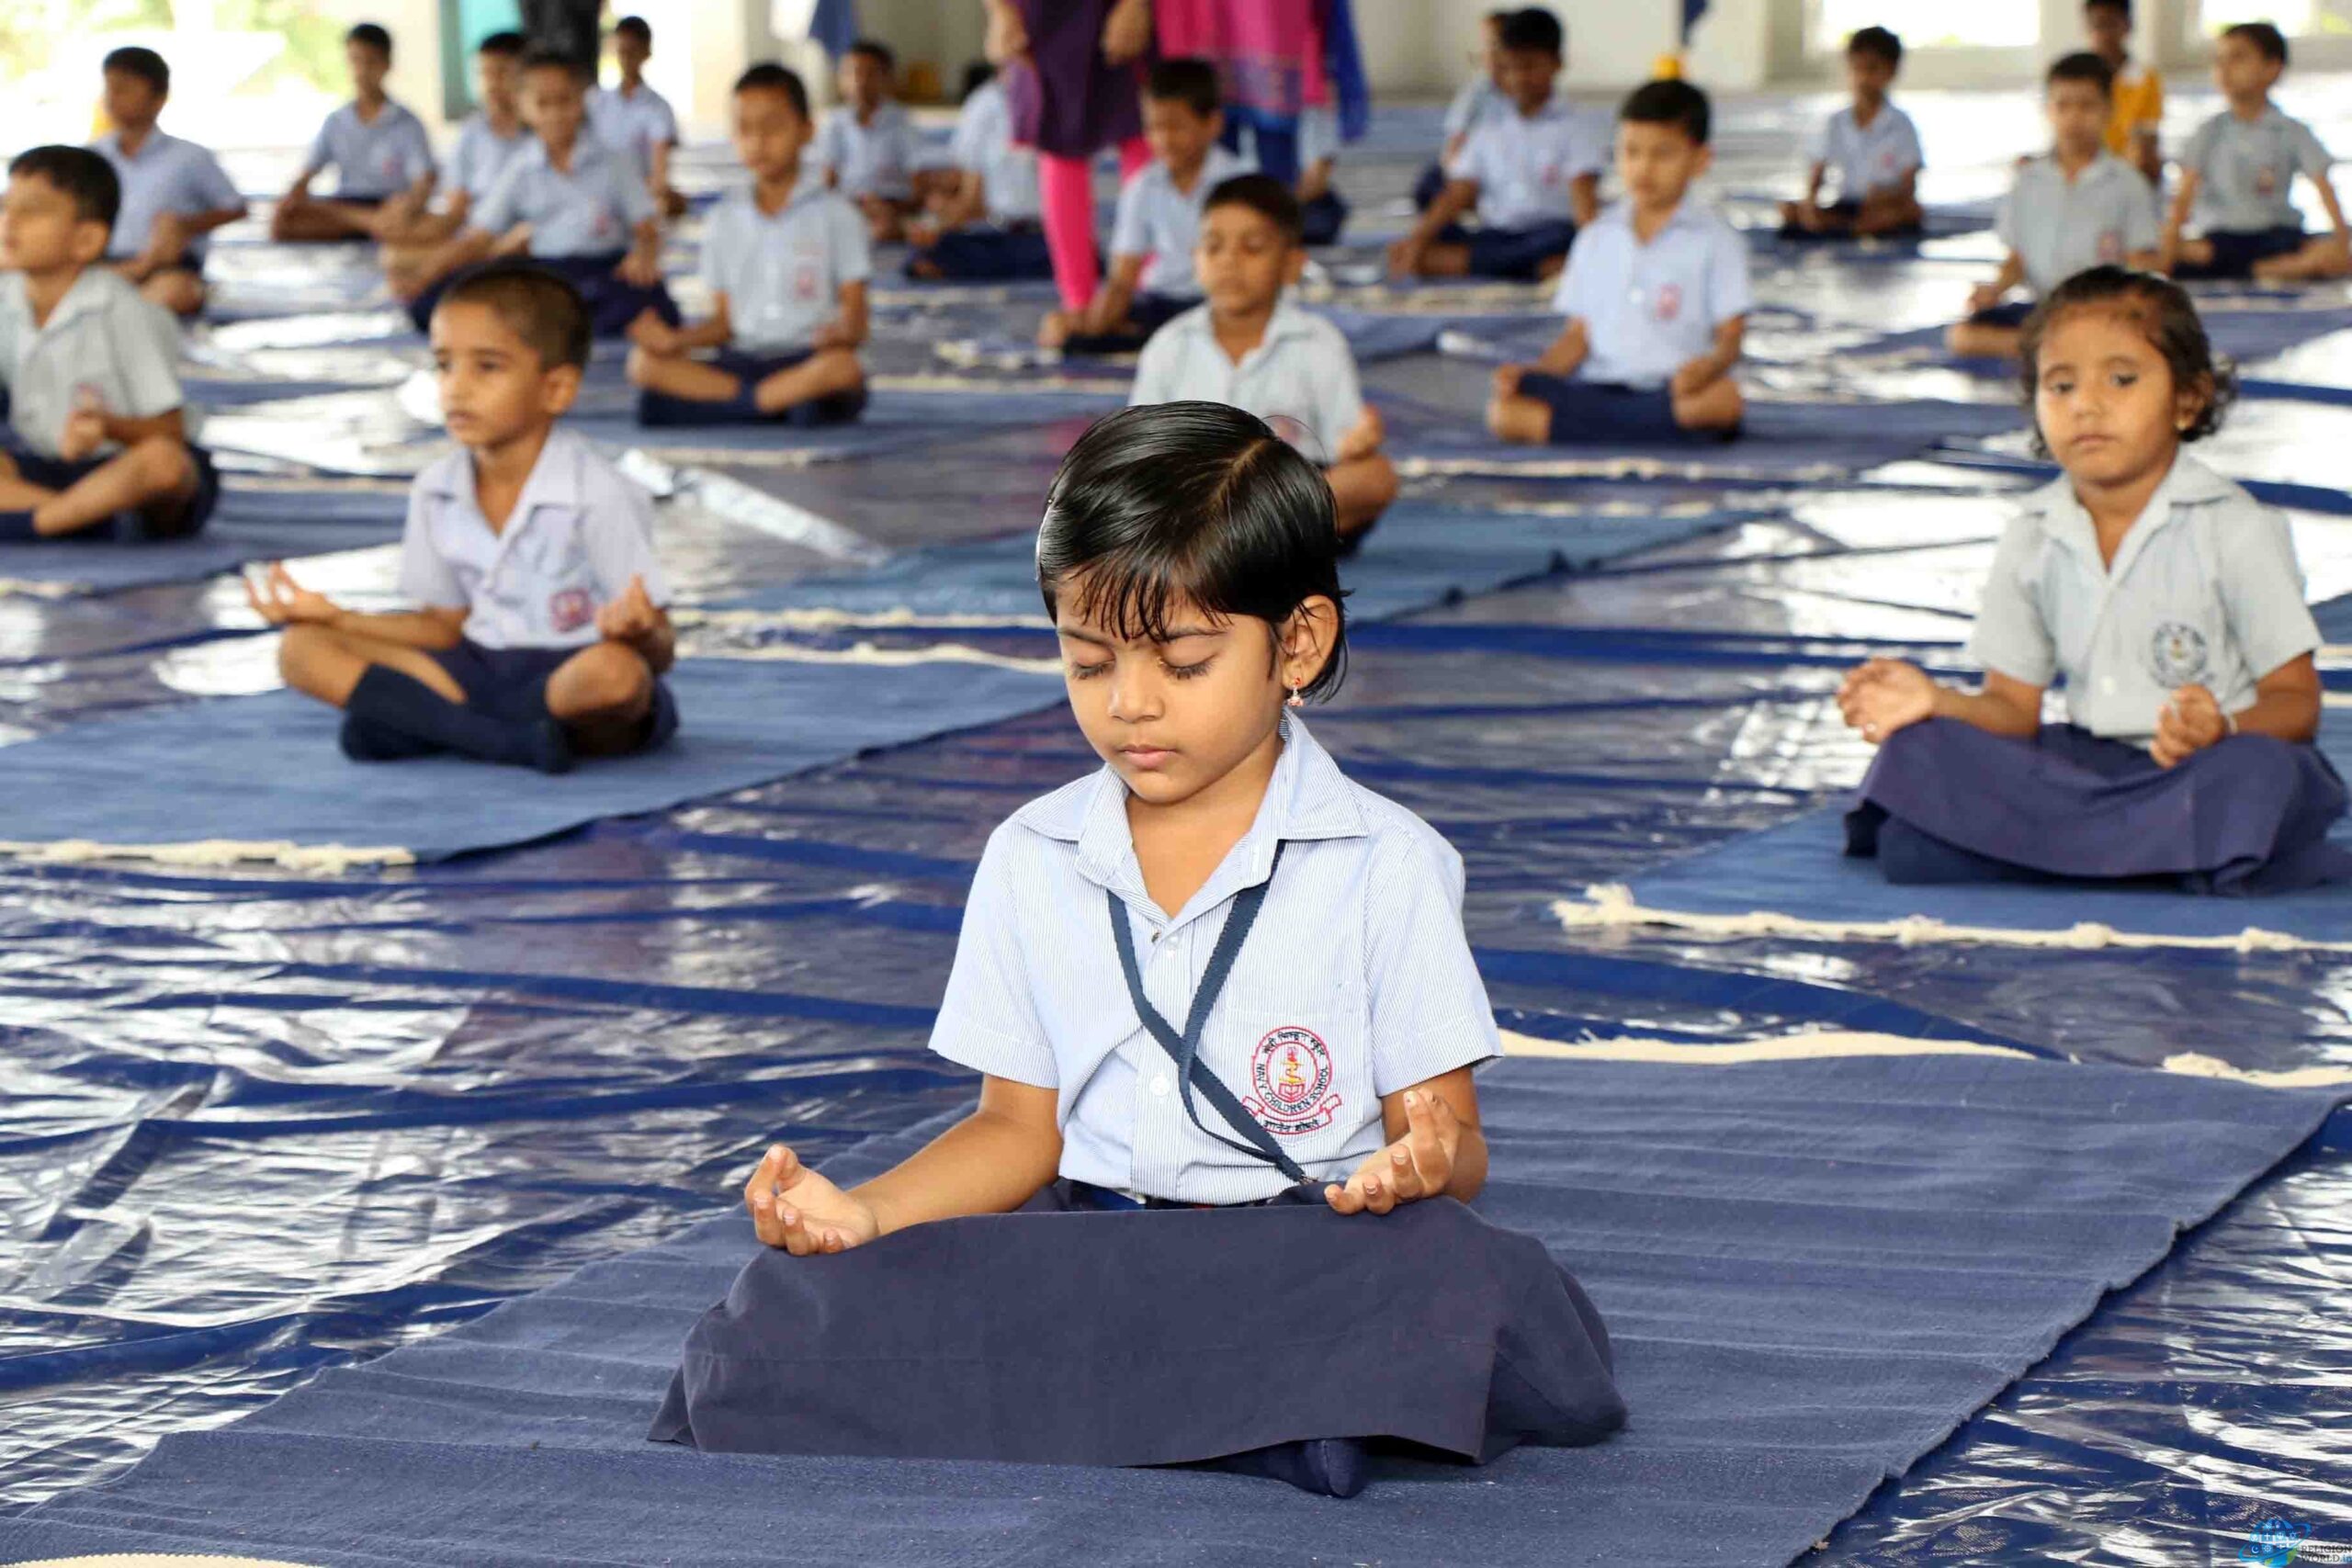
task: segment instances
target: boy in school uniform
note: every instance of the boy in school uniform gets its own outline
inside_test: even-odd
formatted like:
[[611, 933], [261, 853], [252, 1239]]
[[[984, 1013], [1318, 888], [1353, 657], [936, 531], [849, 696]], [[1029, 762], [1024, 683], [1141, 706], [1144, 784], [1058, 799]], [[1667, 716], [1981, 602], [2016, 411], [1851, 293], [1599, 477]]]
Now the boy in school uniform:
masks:
[[1489, 432], [1503, 441], [1535, 444], [1597, 440], [1668, 441], [1685, 433], [1720, 438], [1736, 433], [1745, 405], [1731, 373], [1741, 355], [1746, 314], [1752, 304], [1745, 241], [1721, 215], [1690, 197], [1690, 186], [1711, 164], [1709, 101], [1702, 91], [1681, 81], [1654, 81], [1633, 92], [1620, 109], [1616, 164], [1627, 195], [1580, 233], [1553, 301], [1567, 321], [1560, 336], [1535, 365], [1499, 367], [1487, 417]]
[[2155, 68], [2132, 59], [2127, 46], [2133, 21], [2131, 0], [2086, 0], [2084, 9], [2086, 30], [2092, 51], [2109, 64], [2113, 73], [2111, 115], [2104, 137], [2109, 151], [2136, 168], [2154, 184], [2161, 181], [2163, 161], [2158, 141], [2165, 104], [2162, 79]]
[[439, 211], [425, 211], [422, 192], [411, 191], [388, 202], [378, 226], [388, 249], [385, 264], [389, 273], [411, 266], [417, 258], [400, 254], [442, 243], [463, 229], [474, 205], [484, 198], [517, 156], [533, 143], [534, 137], [520, 117], [520, 76], [526, 43], [520, 32], [505, 31], [486, 35], [475, 50], [477, 110], [463, 122], [436, 186], [443, 201]]
[[1011, 107], [1002, 83], [984, 64], [962, 103], [950, 148], [951, 165], [934, 178], [925, 217], [907, 229], [907, 238], [916, 250], [906, 265], [907, 276], [922, 279], [999, 281], [1051, 277], [1051, 261], [1041, 226], [1041, 199], [1035, 151], [1013, 142]]
[[1146, 80], [1143, 120], [1154, 160], [1126, 182], [1118, 197], [1111, 247], [1113, 257], [1109, 274], [1083, 310], [1048, 312], [1036, 337], [1041, 346], [1080, 353], [1110, 354], [1134, 350], [1161, 325], [1198, 303], [1202, 293], [1192, 265], [1207, 194], [1228, 178], [1251, 171], [1250, 163], [1218, 144], [1224, 123], [1216, 67], [1203, 59], [1177, 59], [1155, 63]]
[[[1555, 97], [1555, 85], [1563, 64], [1564, 32], [1556, 17], [1537, 7], [1511, 14], [1502, 24], [1499, 81], [1509, 96], [1510, 112], [1491, 118], [1473, 132], [1448, 170], [1449, 184], [1420, 217], [1413, 231], [1389, 246], [1388, 269], [1396, 277], [1474, 276], [1530, 280], [1547, 279], [1558, 274], [1577, 228], [1598, 214], [1598, 180], [1607, 150], [1573, 107]], [[1475, 210], [1480, 227], [1470, 231], [1456, 220]]]
[[1478, 73], [1458, 88], [1449, 103], [1442, 120], [1442, 139], [1439, 158], [1422, 170], [1413, 189], [1415, 209], [1425, 209], [1443, 190], [1447, 183], [1446, 170], [1460, 153], [1470, 134], [1491, 117], [1510, 111], [1510, 101], [1501, 85], [1501, 28], [1510, 10], [1498, 9], [1487, 12], [1481, 19], [1481, 46]]
[[8, 427], [0, 444], [0, 542], [26, 543], [109, 530], [119, 538], [182, 538], [200, 530], [217, 501], [219, 481], [208, 455], [190, 444], [177, 373], [178, 329], [170, 316], [102, 261], [119, 205], [119, 185], [108, 161], [90, 149], [47, 145], [23, 152], [9, 164], [6, 202], [0, 204], [0, 391], [6, 394]]
[[[1925, 218], [1916, 190], [1924, 155], [1915, 124], [1886, 96], [1900, 66], [1903, 47], [1898, 37], [1885, 28], [1871, 27], [1857, 30], [1849, 40], [1845, 61], [1853, 102], [1831, 116], [1814, 139], [1806, 195], [1801, 201], [1781, 204], [1782, 231], [1788, 237], [1864, 237], [1918, 232]], [[1821, 199], [1826, 176], [1835, 172], [1838, 199], [1825, 207]]]
[[[2182, 154], [2180, 182], [2168, 215], [2162, 249], [2173, 276], [2184, 278], [2252, 278], [2270, 282], [2312, 280], [2352, 276], [2352, 235], [2328, 175], [2333, 159], [2308, 125], [2278, 110], [2269, 96], [2289, 62], [2286, 39], [2270, 23], [2245, 23], [2227, 28], [2217, 40], [2214, 74], [2228, 106], [2199, 128]], [[2291, 198], [2291, 183], [2299, 172], [2313, 184], [2331, 227], [2327, 234], [2307, 237]], [[2193, 211], [2204, 231], [2197, 239], [2180, 235]]]
[[[687, 327], [644, 319], [632, 328], [628, 378], [639, 389], [639, 419], [647, 425], [775, 422], [811, 425], [853, 420], [865, 405], [864, 372], [857, 352], [866, 334], [866, 289], [871, 265], [865, 225], [848, 201], [805, 172], [801, 159], [812, 131], [805, 86], [796, 73], [772, 62], [751, 67], [733, 90], [734, 141], [752, 186], [723, 201], [708, 219], [701, 268], [714, 302], [711, 317]], [[696, 350], [717, 350], [712, 359], [692, 357]]]
[[636, 15], [616, 21], [612, 32], [612, 49], [621, 80], [616, 88], [597, 87], [588, 98], [591, 129], [610, 148], [633, 159], [646, 182], [648, 191], [666, 217], [675, 219], [686, 211], [686, 200], [670, 183], [672, 155], [680, 140], [677, 119], [669, 102], [643, 80], [643, 70], [653, 51], [650, 24]]
[[459, 449], [424, 469], [413, 485], [401, 552], [401, 592], [418, 607], [401, 615], [356, 614], [298, 584], [280, 562], [247, 588], [251, 604], [269, 624], [286, 628], [278, 662], [288, 685], [345, 710], [341, 747], [356, 761], [389, 761], [443, 752], [560, 773], [579, 756], [620, 755], [661, 745], [677, 727], [676, 704], [660, 678], [675, 658], [666, 586], [653, 549], [651, 500], [560, 420], [575, 400], [591, 346], [588, 316], [575, 289], [547, 269], [510, 260], [479, 269], [448, 289], [434, 315], [431, 333], [445, 417]]
[[852, 200], [866, 219], [871, 239], [877, 243], [898, 239], [913, 203], [913, 175], [921, 157], [920, 141], [910, 115], [894, 97], [895, 56], [886, 44], [861, 39], [842, 57], [837, 83], [843, 102], [827, 117], [816, 141], [814, 156], [825, 166], [827, 183]]
[[2152, 269], [2158, 262], [2159, 229], [2154, 193], [2139, 172], [2108, 151], [2103, 139], [2110, 116], [2111, 71], [2100, 57], [2086, 51], [2062, 56], [2046, 73], [2045, 109], [2054, 135], [2052, 152], [2021, 164], [1996, 221], [1996, 231], [2009, 250], [1996, 276], [1971, 291], [1969, 318], [1952, 326], [1947, 339], [1950, 353], [1962, 357], [2014, 358], [2031, 300], [2004, 302], [2004, 297], [2021, 282], [2038, 298], [2084, 268], [2104, 264]]
[[523, 254], [568, 278], [585, 299], [594, 332], [598, 336], [618, 335], [647, 313], [674, 324], [678, 311], [662, 283], [660, 266], [661, 226], [652, 199], [633, 164], [585, 130], [585, 77], [570, 57], [536, 50], [523, 61], [523, 108], [535, 137], [470, 213], [465, 229], [390, 279], [421, 327], [430, 320], [440, 289], [460, 270], [494, 255]]
[[[383, 85], [393, 57], [390, 33], [375, 23], [360, 23], [346, 32], [345, 52], [355, 87], [354, 100], [332, 112], [323, 122], [295, 180], [272, 214], [271, 237], [280, 243], [327, 242], [380, 238], [382, 209], [391, 199], [408, 193], [412, 201], [393, 210], [403, 215], [419, 209], [431, 193], [436, 173], [429, 137], [421, 119], [386, 95]], [[337, 172], [335, 197], [324, 200], [310, 194], [312, 181], [330, 166]]]
[[1355, 361], [1344, 337], [1332, 323], [1285, 300], [1284, 290], [1297, 282], [1306, 262], [1299, 202], [1276, 178], [1253, 173], [1224, 181], [1208, 194], [1194, 262], [1207, 301], [1162, 326], [1142, 351], [1129, 405], [1190, 400], [1222, 401], [1264, 419], [1321, 467], [1334, 495], [1337, 526], [1344, 547], [1358, 539], [1393, 502], [1399, 487], [1396, 468], [1381, 448], [1385, 434], [1381, 419], [1362, 397]]
[[156, 121], [169, 96], [170, 73], [167, 62], [153, 50], [132, 46], [111, 51], [102, 64], [107, 116], [116, 128], [91, 144], [114, 168], [122, 195], [107, 253], [108, 264], [139, 287], [143, 297], [179, 316], [194, 315], [206, 297], [201, 273], [211, 231], [243, 218], [248, 206], [209, 150], [160, 130]]

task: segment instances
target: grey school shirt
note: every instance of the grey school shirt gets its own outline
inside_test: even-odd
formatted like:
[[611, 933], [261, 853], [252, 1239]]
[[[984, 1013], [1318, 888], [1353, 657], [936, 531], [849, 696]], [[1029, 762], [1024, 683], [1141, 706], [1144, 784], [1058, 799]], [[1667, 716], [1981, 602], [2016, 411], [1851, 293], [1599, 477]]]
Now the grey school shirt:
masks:
[[[118, 416], [150, 419], [185, 406], [176, 367], [180, 330], [165, 310], [143, 299], [134, 285], [108, 268], [85, 268], [43, 323], [35, 325], [22, 273], [0, 273], [0, 386], [8, 393], [8, 420], [12, 439], [31, 452], [54, 458], [66, 418], [85, 396]], [[100, 449], [100, 457], [121, 449], [111, 442]]]
[[2258, 679], [2320, 645], [2287, 521], [2184, 451], [2122, 540], [2111, 567], [2101, 561], [2094, 525], [2064, 476], [2029, 496], [1998, 546], [1971, 641], [1971, 650], [1984, 668], [2042, 688], [2063, 674], [2072, 722], [2108, 738], [2138, 741], [2154, 736], [2160, 709], [2180, 685], [2203, 684], [2227, 715], [2251, 705]]
[[[106, 254], [115, 259], [141, 255], [149, 243], [156, 220], [165, 213], [185, 217], [244, 207], [243, 197], [210, 152], [198, 144], [153, 129], [135, 154], [124, 151], [119, 132], [110, 132], [91, 143], [91, 148], [105, 157], [117, 173], [121, 201]], [[209, 235], [189, 235], [185, 253], [200, 263], [209, 248]]]
[[584, 128], [571, 149], [569, 170], [555, 167], [545, 143], [535, 137], [529, 146], [518, 152], [470, 214], [469, 224], [496, 236], [520, 223], [529, 224], [528, 254], [538, 258], [624, 253], [634, 244], [636, 226], [656, 216], [652, 199], [630, 159], [613, 151]]
[[311, 175], [332, 165], [337, 172], [337, 197], [377, 199], [401, 193], [435, 167], [428, 132], [418, 117], [401, 105], [387, 98], [372, 120], [361, 119], [356, 104], [345, 104], [327, 116], [304, 159], [303, 173]]
[[2181, 155], [2181, 164], [2199, 176], [2196, 213], [2200, 231], [2239, 232], [2302, 226], [2291, 199], [2292, 177], [2300, 172], [2316, 180], [2325, 175], [2333, 160], [2310, 126], [2267, 106], [2254, 121], [2244, 120], [2226, 109], [2199, 125]]
[[732, 194], [712, 212], [704, 238], [700, 275], [714, 294], [726, 297], [733, 346], [746, 353], [777, 355], [808, 349], [813, 332], [840, 314], [840, 292], [845, 285], [867, 281], [872, 272], [868, 231], [864, 218], [846, 197], [803, 175], [780, 211], [764, 213], [752, 190]]
[[2022, 260], [2028, 283], [2037, 295], [2047, 292], [2075, 273], [2099, 264], [2122, 265], [2131, 254], [2154, 250], [2159, 238], [2156, 196], [2143, 175], [2104, 150], [2070, 180], [2052, 155], [2038, 156], [2022, 166], [1999, 209], [1996, 232]]

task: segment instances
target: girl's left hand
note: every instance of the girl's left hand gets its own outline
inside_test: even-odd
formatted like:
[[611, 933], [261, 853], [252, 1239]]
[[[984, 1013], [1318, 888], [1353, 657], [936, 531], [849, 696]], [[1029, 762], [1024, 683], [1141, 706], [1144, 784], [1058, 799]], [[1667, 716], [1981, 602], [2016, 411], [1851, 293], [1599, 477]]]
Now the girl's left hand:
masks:
[[1837, 697], [1845, 722], [1872, 743], [1881, 743], [1902, 728], [1934, 716], [1937, 687], [1933, 680], [1915, 666], [1897, 660], [1873, 659], [1849, 673]]
[[1451, 1180], [1461, 1136], [1461, 1124], [1443, 1098], [1422, 1089], [1407, 1092], [1408, 1135], [1371, 1156], [1344, 1186], [1327, 1184], [1325, 1197], [1338, 1213], [1387, 1213], [1399, 1204], [1442, 1194]]
[[1114, 66], [1125, 64], [1141, 57], [1151, 45], [1153, 35], [1153, 20], [1148, 0], [1116, 0], [1104, 22], [1100, 44], [1104, 62]]
[[2176, 690], [2159, 713], [2155, 735], [2149, 750], [2158, 764], [2168, 769], [2198, 751], [2216, 744], [2227, 735], [2227, 724], [2211, 692], [2201, 685], [2191, 684]]

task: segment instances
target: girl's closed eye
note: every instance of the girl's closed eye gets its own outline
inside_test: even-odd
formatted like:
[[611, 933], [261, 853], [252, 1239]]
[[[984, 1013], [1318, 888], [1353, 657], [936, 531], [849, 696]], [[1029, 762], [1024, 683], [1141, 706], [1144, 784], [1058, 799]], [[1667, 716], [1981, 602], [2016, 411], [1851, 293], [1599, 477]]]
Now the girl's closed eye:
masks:
[[1206, 673], [1214, 662], [1214, 655], [1188, 664], [1162, 659], [1162, 667], [1172, 679], [1186, 680], [1197, 678]]
[[1107, 673], [1111, 668], [1111, 661], [1106, 660], [1086, 663], [1074, 659], [1069, 664], [1069, 674], [1076, 679], [1090, 679]]

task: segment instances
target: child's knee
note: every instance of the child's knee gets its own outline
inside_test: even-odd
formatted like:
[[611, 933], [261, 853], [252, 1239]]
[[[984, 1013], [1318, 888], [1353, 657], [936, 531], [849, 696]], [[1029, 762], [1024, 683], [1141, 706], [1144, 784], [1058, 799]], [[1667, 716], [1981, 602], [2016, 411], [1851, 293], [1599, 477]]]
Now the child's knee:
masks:
[[288, 686], [308, 691], [315, 684], [315, 675], [322, 661], [334, 649], [335, 640], [332, 632], [317, 625], [297, 624], [284, 628], [278, 651], [277, 664], [281, 678]]
[[196, 477], [195, 462], [185, 443], [176, 437], [159, 434], [147, 436], [132, 446], [126, 455], [139, 480], [141, 491], [152, 497], [170, 496], [194, 484]]
[[607, 642], [587, 649], [562, 666], [550, 684], [548, 703], [558, 717], [567, 719], [593, 718], [630, 713], [650, 699], [653, 676], [644, 658], [628, 645]]

